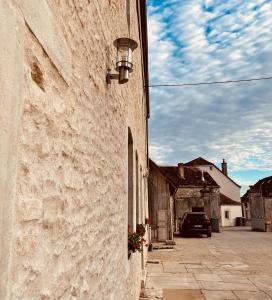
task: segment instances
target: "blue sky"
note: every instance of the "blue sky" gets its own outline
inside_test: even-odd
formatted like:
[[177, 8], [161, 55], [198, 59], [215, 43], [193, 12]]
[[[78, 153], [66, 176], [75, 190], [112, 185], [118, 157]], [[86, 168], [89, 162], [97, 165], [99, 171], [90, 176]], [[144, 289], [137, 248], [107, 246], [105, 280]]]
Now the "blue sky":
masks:
[[[243, 186], [243, 193], [247, 186], [254, 183], [259, 179], [272, 174], [272, 80], [249, 83], [190, 87], [150, 88], [151, 102], [150, 137], [150, 156], [159, 164], [175, 164], [188, 161], [201, 156], [219, 165], [223, 157], [227, 160], [230, 176]], [[169, 84], [263, 77], [272, 76], [272, 0], [227, 0], [170, 0], [166, 1], [148, 0], [149, 62], [150, 84]]]

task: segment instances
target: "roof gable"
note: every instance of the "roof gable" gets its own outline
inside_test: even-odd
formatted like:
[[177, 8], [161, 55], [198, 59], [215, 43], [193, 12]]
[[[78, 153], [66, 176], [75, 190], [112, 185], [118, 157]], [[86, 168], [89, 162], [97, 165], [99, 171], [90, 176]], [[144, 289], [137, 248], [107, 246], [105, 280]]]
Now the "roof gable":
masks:
[[250, 191], [252, 191], [252, 190], [261, 192], [262, 196], [267, 197], [271, 197], [272, 195], [272, 176], [268, 176], [260, 180], [256, 183], [250, 188]]
[[194, 167], [184, 166], [184, 178], [180, 178], [179, 171], [177, 166], [160, 166], [160, 168], [171, 180], [171, 181], [175, 182], [176, 186], [203, 186], [204, 184], [208, 186], [214, 186], [218, 187], [218, 185], [215, 181], [210, 175], [210, 174], [204, 171], [203, 173], [204, 179], [205, 180], [203, 183], [202, 177], [202, 173], [199, 169]]
[[201, 157], [199, 157], [195, 159], [184, 164], [186, 166], [200, 166], [207, 165], [207, 166], [211, 165], [213, 166], [214, 164], [208, 161]]
[[208, 161], [201, 157], [199, 157], [195, 159], [184, 164], [184, 166], [196, 166], [194, 167], [201, 166], [213, 166], [215, 168], [222, 174], [227, 178], [233, 183], [240, 188], [242, 187], [238, 184], [232, 179], [227, 175], [222, 172], [216, 165], [211, 162]]

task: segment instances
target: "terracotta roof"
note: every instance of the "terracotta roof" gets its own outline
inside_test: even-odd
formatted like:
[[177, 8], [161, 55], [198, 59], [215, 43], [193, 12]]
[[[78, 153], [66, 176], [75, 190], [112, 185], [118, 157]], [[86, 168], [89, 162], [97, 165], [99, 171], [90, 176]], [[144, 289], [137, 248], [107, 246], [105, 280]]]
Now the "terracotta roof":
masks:
[[195, 159], [184, 164], [184, 166], [196, 166], [194, 167], [201, 166], [212, 166], [216, 168], [218, 170], [231, 181], [237, 186], [241, 188], [241, 186], [239, 185], [232, 179], [228, 176], [223, 173], [222, 170], [219, 169], [216, 165], [211, 162], [208, 161], [201, 157], [199, 157]]
[[203, 184], [202, 177], [202, 172], [197, 168], [184, 166], [184, 178], [179, 177], [179, 171], [177, 166], [160, 166], [160, 168], [171, 180], [173, 182], [178, 186], [203, 186], [205, 182], [206, 186], [214, 186], [218, 187], [218, 185], [214, 180], [207, 172], [203, 172], [204, 178], [205, 180]]
[[241, 203], [233, 200], [230, 198], [220, 193], [220, 205], [232, 205], [241, 206]]
[[272, 197], [272, 176], [268, 176], [270, 177], [266, 177], [260, 180], [250, 188], [250, 192], [252, 190], [261, 192], [263, 197]]

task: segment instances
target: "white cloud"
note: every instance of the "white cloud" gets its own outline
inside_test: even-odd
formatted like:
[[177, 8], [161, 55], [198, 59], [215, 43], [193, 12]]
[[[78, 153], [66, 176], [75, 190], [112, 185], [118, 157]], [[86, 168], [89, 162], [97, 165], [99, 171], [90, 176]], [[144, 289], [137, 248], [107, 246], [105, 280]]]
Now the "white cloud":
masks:
[[[187, 0], [189, 1], [168, 1], [162, 5], [160, 1], [151, 1], [152, 7], [149, 11], [150, 84], [163, 84], [247, 78], [271, 75], [272, 65], [272, 1], [258, 0], [253, 2], [240, 0], [218, 1]], [[272, 170], [272, 81], [267, 81], [250, 83], [234, 84], [219, 86], [206, 86], [175, 88], [150, 88], [151, 102], [150, 143], [150, 152], [152, 157], [162, 163], [175, 163], [179, 161], [187, 161], [200, 155], [216, 161], [224, 157], [230, 162], [230, 167], [235, 171], [249, 168], [263, 170]]]

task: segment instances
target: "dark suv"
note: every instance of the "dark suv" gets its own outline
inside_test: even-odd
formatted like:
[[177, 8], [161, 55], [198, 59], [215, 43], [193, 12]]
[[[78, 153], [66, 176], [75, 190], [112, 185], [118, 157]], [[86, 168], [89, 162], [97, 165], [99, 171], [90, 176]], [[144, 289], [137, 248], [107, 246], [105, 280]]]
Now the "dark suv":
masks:
[[183, 216], [179, 225], [179, 230], [181, 235], [184, 236], [191, 233], [198, 233], [205, 234], [208, 236], [206, 237], [211, 237], [212, 233], [211, 232], [211, 223], [209, 219], [205, 213], [203, 212], [185, 212]]

